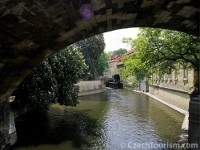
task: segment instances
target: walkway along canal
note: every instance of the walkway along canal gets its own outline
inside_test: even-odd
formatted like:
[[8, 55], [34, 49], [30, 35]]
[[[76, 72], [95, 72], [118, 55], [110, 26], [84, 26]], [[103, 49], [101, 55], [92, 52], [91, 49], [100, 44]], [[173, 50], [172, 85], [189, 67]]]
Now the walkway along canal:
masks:
[[[89, 149], [114, 150], [129, 149], [133, 148], [134, 144], [152, 143], [156, 144], [160, 144], [178, 142], [182, 123], [184, 119], [184, 115], [183, 115], [148, 96], [143, 94], [134, 92], [124, 89], [111, 89], [102, 93], [80, 97], [79, 99], [80, 103], [75, 108], [62, 106], [56, 104], [52, 105], [48, 113], [38, 118], [38, 116], [31, 114], [26, 114], [18, 118], [16, 122], [16, 126], [18, 135], [18, 143], [12, 148], [16, 150], [65, 150], [82, 149], [84, 150]], [[152, 148], [146, 147], [145, 149], [150, 149]]]

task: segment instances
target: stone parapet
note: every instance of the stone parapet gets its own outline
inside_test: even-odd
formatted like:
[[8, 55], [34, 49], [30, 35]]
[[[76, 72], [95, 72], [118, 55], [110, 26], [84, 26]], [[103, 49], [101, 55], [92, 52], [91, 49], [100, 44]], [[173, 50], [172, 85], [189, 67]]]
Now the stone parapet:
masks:
[[189, 109], [189, 135], [188, 139], [189, 143], [193, 143], [198, 144], [199, 149], [200, 147], [200, 97], [194, 97], [193, 99], [192, 97], [190, 102]]

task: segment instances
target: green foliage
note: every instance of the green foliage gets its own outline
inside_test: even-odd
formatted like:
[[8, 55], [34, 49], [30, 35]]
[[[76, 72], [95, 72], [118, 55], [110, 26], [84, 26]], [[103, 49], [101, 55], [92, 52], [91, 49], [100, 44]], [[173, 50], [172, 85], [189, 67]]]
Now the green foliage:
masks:
[[16, 102], [23, 106], [27, 106], [28, 109], [33, 109], [38, 108], [42, 110], [46, 110], [50, 103], [57, 103], [65, 105], [75, 106], [77, 104], [78, 92], [78, 88], [74, 85], [82, 76], [86, 71], [87, 67], [85, 63], [82, 55], [77, 47], [77, 46], [72, 45], [50, 57], [45, 61], [43, 62], [28, 75], [20, 84], [13, 94], [16, 96]]
[[197, 69], [199, 65], [200, 55], [199, 56], [200, 53], [199, 38], [185, 33], [175, 31], [159, 29], [143, 28], [145, 29], [142, 29], [137, 39], [132, 42], [133, 45], [135, 45], [137, 50], [140, 54], [140, 56], [142, 60], [148, 67], [151, 67], [157, 65], [156, 68], [160, 69], [164, 72], [170, 72], [170, 70], [174, 68], [174, 64], [176, 63], [185, 64], [190, 64], [193, 68]]
[[133, 49], [134, 47], [134, 45], [132, 45], [133, 41], [134, 40], [130, 37], [125, 38], [125, 36], [122, 40], [122, 42], [128, 44], [126, 45], [130, 45]]
[[125, 75], [134, 75], [137, 79], [141, 79], [145, 75], [149, 75], [153, 73], [157, 73], [160, 77], [164, 74], [170, 74], [175, 67], [177, 63], [184, 65], [186, 64], [192, 66], [195, 70], [199, 70], [200, 53], [200, 49], [199, 38], [197, 37], [180, 32], [168, 30], [158, 29], [146, 28], [142, 28], [138, 34], [138, 38], [134, 40], [130, 38], [123, 38], [123, 42], [129, 44], [137, 50], [136, 54], [128, 59], [125, 59]]
[[109, 60], [113, 55], [113, 51], [110, 51], [108, 52], [107, 53]]
[[76, 45], [78, 45], [82, 50], [82, 52], [86, 61], [86, 63], [89, 67], [89, 71], [93, 76], [98, 75], [98, 71], [97, 70], [99, 62], [99, 57], [100, 59], [101, 54], [104, 50], [105, 46], [104, 38], [103, 34], [98, 34], [100, 35], [96, 35], [92, 37], [85, 39], [76, 43]]
[[119, 55], [124, 54], [128, 51], [126, 49], [120, 48], [120, 49], [113, 51], [112, 50], [112, 55]]
[[[127, 56], [127, 57], [123, 59], [124, 66], [125, 66], [124, 68], [120, 68], [119, 70], [119, 74], [122, 76], [123, 80], [127, 80], [125, 81], [130, 82], [130, 85], [135, 86], [137, 86], [141, 80], [143, 80], [144, 77], [148, 75], [147, 74], [148, 72], [146, 67], [143, 62], [142, 64], [140, 57], [139, 59], [137, 54], [133, 54], [135, 55]], [[130, 79], [134, 79], [134, 81], [130, 81]]]
[[108, 54], [103, 52], [103, 54], [102, 52], [98, 60], [97, 72], [99, 76], [100, 74], [102, 76], [104, 72], [108, 67], [109, 54], [108, 56]]
[[139, 86], [140, 81], [138, 79], [137, 80], [135, 76], [129, 76], [129, 78], [128, 76], [126, 80], [128, 84], [135, 88], [138, 88]]

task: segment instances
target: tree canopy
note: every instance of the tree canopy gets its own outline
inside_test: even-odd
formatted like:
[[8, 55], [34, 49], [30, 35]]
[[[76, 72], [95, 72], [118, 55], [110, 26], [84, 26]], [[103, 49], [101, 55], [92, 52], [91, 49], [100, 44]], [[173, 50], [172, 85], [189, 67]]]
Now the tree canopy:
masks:
[[122, 48], [120, 48], [120, 49], [112, 51], [112, 55], [119, 55], [124, 54], [128, 51], [126, 49]]
[[82, 52], [86, 61], [86, 63], [89, 67], [89, 71], [93, 76], [98, 75], [98, 71], [97, 70], [99, 63], [99, 59], [101, 55], [102, 52], [104, 51], [105, 47], [104, 37], [103, 34], [98, 34], [100, 35], [96, 35], [80, 41], [76, 43], [82, 50]]
[[200, 47], [199, 38], [185, 33], [176, 31], [159, 29], [147, 28], [142, 28], [139, 33], [137, 39], [125, 38], [123, 40], [124, 43], [128, 43], [132, 47], [136, 49], [136, 53], [123, 61], [124, 61], [126, 67], [124, 71], [135, 76], [139, 79], [144, 76], [143, 72], [147, 76], [153, 73], [152, 72], [156, 73], [159, 75], [170, 74], [176, 67], [177, 62], [183, 66], [189, 66], [193, 67], [196, 71], [199, 70], [200, 54]]
[[189, 63], [193, 68], [197, 70], [199, 68], [200, 54], [200, 49], [199, 38], [185, 33], [176, 31], [160, 29], [147, 28], [143, 28], [138, 35], [138, 38], [134, 40], [130, 38], [124, 38], [123, 41], [127, 43], [130, 43], [132, 47], [136, 47], [136, 49], [141, 60], [147, 67], [151, 67], [157, 65], [161, 66], [165, 66], [164, 69], [169, 68], [173, 68], [173, 64], [178, 62], [184, 65]]
[[78, 47], [74, 45], [72, 45], [62, 50], [53, 56], [49, 57], [46, 61], [43, 62], [28, 75], [20, 84], [13, 94], [16, 96], [16, 102], [21, 105], [26, 107], [31, 110], [34, 109], [46, 110], [51, 103], [57, 103], [68, 106], [74, 106], [77, 104], [78, 92], [78, 88], [74, 84], [80, 79], [87, 69], [83, 56]]
[[96, 70], [97, 70], [98, 75], [101, 75], [102, 76], [105, 70], [108, 68], [108, 64], [109, 56], [107, 53], [103, 52], [102, 52], [98, 60], [98, 65]]

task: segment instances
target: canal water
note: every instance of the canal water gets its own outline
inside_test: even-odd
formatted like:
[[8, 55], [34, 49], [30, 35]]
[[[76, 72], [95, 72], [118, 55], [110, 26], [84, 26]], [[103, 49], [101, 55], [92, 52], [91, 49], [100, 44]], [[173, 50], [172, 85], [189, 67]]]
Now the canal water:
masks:
[[[17, 119], [16, 124], [18, 135], [18, 142], [13, 149], [18, 150], [86, 150], [110, 150], [133, 149], [164, 149], [166, 148], [148, 147], [148, 145], [156, 144], [173, 143], [178, 141], [181, 127], [184, 117], [183, 115], [175, 111], [153, 99], [143, 94], [130, 91], [125, 89], [115, 90], [112, 89], [102, 93], [78, 98], [80, 103], [75, 108], [62, 106], [55, 104], [51, 106], [47, 114], [38, 116], [35, 114], [26, 114]], [[134, 146], [140, 146], [145, 143], [145, 146], [138, 148]]]

